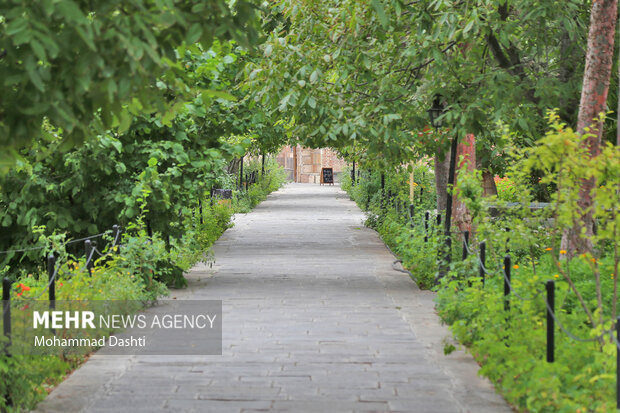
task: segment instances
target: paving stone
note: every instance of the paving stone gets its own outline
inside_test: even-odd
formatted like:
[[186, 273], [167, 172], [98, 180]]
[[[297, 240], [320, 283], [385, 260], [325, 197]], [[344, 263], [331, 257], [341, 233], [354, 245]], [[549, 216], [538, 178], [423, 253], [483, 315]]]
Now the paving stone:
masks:
[[271, 195], [252, 212], [234, 216], [235, 226], [225, 232], [212, 248], [216, 260], [213, 268], [198, 263], [188, 274], [189, 288], [170, 292], [175, 299], [213, 299], [223, 301], [223, 351], [221, 356], [105, 356], [96, 354], [49, 395], [38, 407], [37, 412], [228, 412], [434, 412], [508, 413], [512, 411], [486, 380], [477, 375], [478, 366], [470, 356], [459, 349], [448, 356], [443, 355], [443, 340], [451, 336], [435, 314], [432, 292], [419, 290], [410, 278], [392, 268], [394, 258], [374, 231], [363, 227], [363, 214], [340, 188], [305, 184], [291, 184]]

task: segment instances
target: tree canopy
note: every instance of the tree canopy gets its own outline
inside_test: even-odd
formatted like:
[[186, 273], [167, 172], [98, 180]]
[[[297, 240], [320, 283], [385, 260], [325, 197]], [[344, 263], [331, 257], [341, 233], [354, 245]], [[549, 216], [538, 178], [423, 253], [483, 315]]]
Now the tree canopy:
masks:
[[486, 167], [492, 167], [493, 157], [508, 143], [501, 140], [505, 127], [517, 135], [515, 145], [529, 145], [544, 132], [545, 110], [558, 107], [562, 118], [573, 124], [576, 120], [588, 25], [589, 3], [575, 0], [561, 2], [521, 0], [483, 0], [464, 2], [428, 0], [405, 3], [397, 0], [349, 1], [290, 1], [280, 1], [272, 10], [280, 20], [261, 49], [264, 57], [248, 68], [248, 83], [255, 91], [255, 100], [294, 122], [294, 133], [303, 144], [311, 146], [362, 147], [368, 159], [394, 165], [422, 156], [447, 151], [447, 142], [435, 133], [428, 133], [427, 109], [438, 94], [447, 105], [447, 112], [443, 117], [443, 125], [458, 136], [473, 132], [478, 138]]
[[[177, 59], [177, 47], [183, 44], [191, 45], [197, 42], [207, 49], [215, 38], [232, 39], [243, 45], [253, 44], [257, 39], [255, 7], [249, 1], [237, 0], [232, 9], [225, 0], [204, 0], [196, 2], [185, 2], [169, 0], [107, 1], [46, 0], [25, 3], [17, 0], [9, 0], [0, 5], [0, 77], [3, 81], [0, 105], [0, 143], [3, 147], [0, 162], [5, 166], [13, 164], [18, 149], [41, 137], [41, 129], [44, 119], [63, 132], [63, 147], [67, 148], [83, 141], [85, 137], [113, 128], [126, 132], [135, 114], [156, 112], [165, 116], [177, 102], [162, 93], [155, 81], [161, 78], [171, 80], [182, 70]], [[173, 84], [177, 96], [188, 89], [181, 84]]]

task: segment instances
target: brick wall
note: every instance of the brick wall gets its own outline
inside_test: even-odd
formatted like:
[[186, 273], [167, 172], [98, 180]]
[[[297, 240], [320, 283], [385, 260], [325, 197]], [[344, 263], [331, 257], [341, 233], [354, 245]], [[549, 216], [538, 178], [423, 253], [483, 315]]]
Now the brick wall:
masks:
[[[339, 158], [335, 152], [328, 148], [324, 148], [314, 149], [297, 146], [296, 151], [294, 147], [287, 146], [282, 149], [277, 158], [279, 164], [289, 171], [289, 177], [297, 182], [306, 183], [320, 183], [321, 168], [333, 168], [336, 182], [339, 176], [346, 163], [343, 159]], [[297, 166], [295, 176], [295, 151]]]

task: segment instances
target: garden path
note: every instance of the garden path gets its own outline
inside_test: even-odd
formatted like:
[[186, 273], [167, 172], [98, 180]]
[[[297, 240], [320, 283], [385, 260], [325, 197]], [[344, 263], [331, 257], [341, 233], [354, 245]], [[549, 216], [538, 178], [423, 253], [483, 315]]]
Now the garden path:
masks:
[[290, 184], [270, 196], [251, 213], [236, 215], [234, 227], [226, 231], [213, 248], [216, 260], [213, 268], [198, 264], [188, 275], [189, 289], [171, 292], [176, 299], [206, 299], [223, 300], [223, 356], [108, 356], [96, 354], [49, 395], [38, 407], [39, 412], [197, 412], [283, 411], [300, 412], [448, 412], [497, 413], [512, 411], [487, 380], [477, 375], [478, 366], [471, 356], [458, 349], [446, 357], [443, 353], [444, 343], [450, 335], [433, 310], [433, 293], [420, 290], [407, 274], [394, 270], [395, 259], [375, 232], [362, 226], [363, 214], [340, 188], [306, 184]]

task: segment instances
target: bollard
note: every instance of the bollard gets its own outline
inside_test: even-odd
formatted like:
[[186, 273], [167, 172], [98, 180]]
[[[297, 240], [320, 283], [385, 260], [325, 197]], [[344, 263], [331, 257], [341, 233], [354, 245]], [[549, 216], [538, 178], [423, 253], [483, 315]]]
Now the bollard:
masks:
[[424, 225], [425, 231], [424, 242], [427, 243], [428, 241], [429, 224], [430, 212], [428, 211], [425, 212]]
[[239, 169], [240, 167], [239, 174], [239, 178], [238, 176], [239, 182], [238, 189], [242, 189], [243, 187], [243, 179], [244, 173], [243, 169], [244, 165], [244, 158], [243, 155], [240, 159], [240, 164]]
[[380, 178], [381, 186], [381, 199], [380, 208], [383, 209], [384, 207], [385, 189], [385, 176], [382, 172], [381, 175], [381, 180]]
[[90, 240], [86, 240], [85, 243], [85, 252], [86, 266], [90, 275], [92, 276], [92, 265], [93, 267], [92, 258], [93, 252], [92, 244]]
[[[509, 243], [511, 238], [507, 237], [506, 242], [505, 249], [506, 247], [506, 254], [509, 254], [510, 252]], [[510, 228], [506, 227], [505, 230], [508, 234], [510, 232]]]
[[[620, 350], [616, 346], [616, 356], [617, 378], [616, 389], [617, 405], [617, 409], [620, 409], [620, 354]], [[620, 317], [617, 317], [616, 324], [616, 338], [619, 343], [620, 341]]]
[[484, 267], [486, 266], [486, 243], [487, 242], [483, 241], [479, 243], [480, 253], [480, 258], [479, 273], [479, 277], [480, 275], [482, 282], [483, 287], [485, 283], [485, 271]]
[[[47, 267], [48, 273], [48, 278], [49, 286], [48, 290], [49, 306], [50, 310], [55, 310], [56, 306], [56, 294], [55, 290], [56, 282], [54, 275], [55, 258], [53, 254], [50, 254], [47, 259], [48, 269]], [[50, 328], [50, 332], [55, 335], [57, 331], [53, 328]]]
[[554, 335], [555, 325], [552, 311], [553, 313], [555, 310], [555, 283], [552, 279], [546, 282], [547, 304], [546, 318], [547, 324], [547, 338], [546, 359], [548, 363], [554, 362], [554, 348], [555, 344]]
[[56, 281], [54, 274], [55, 272], [55, 262], [56, 260], [54, 255], [50, 254], [47, 259], [48, 283], [49, 281], [48, 295], [50, 303], [49, 305], [51, 310], [55, 309], [56, 293], [55, 291]]
[[469, 231], [464, 231], [463, 236], [463, 242], [462, 255], [462, 259], [463, 261], [467, 259], [468, 255], [469, 237]]
[[265, 155], [264, 152], [262, 156], [261, 173], [261, 177], [264, 177], [265, 173]]
[[6, 354], [9, 355], [9, 351], [8, 349], [11, 343], [11, 308], [10, 297], [11, 281], [7, 278], [3, 278], [3, 291], [2, 295], [3, 309], [3, 328], [5, 337], [7, 337], [8, 343], [5, 349]]
[[505, 273], [504, 282], [504, 310], [509, 312], [510, 308], [510, 304], [509, 297], [510, 290], [511, 270], [511, 258], [508, 254], [504, 258], [504, 269]]

